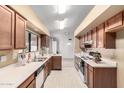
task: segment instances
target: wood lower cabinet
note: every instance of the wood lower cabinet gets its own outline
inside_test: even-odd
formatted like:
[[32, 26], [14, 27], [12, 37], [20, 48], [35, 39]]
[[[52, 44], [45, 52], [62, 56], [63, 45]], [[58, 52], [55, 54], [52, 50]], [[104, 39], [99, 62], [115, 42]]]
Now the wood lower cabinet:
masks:
[[21, 49], [26, 48], [25, 41], [25, 36], [26, 24], [26, 20], [18, 14], [16, 12], [16, 18], [15, 31], [15, 48], [17, 49]]
[[52, 56], [49, 60], [49, 66], [48, 64], [49, 68], [49, 75], [51, 73], [52, 67]]
[[62, 68], [62, 56], [53, 56], [52, 59], [52, 70], [61, 70]]
[[14, 37], [13, 39], [14, 35], [14, 11], [13, 11], [6, 6], [1, 6], [0, 4], [0, 50], [12, 49], [13, 47], [13, 43], [14, 43], [13, 41]]
[[53, 58], [50, 58], [44, 65], [44, 80], [46, 80], [46, 79], [51, 72], [52, 66], [52, 60], [51, 59]]
[[28, 86], [27, 88], [36, 88], [36, 80], [33, 80]]
[[36, 88], [36, 85], [35, 74], [32, 74], [32, 75], [28, 77], [29, 78], [25, 80], [18, 88]]
[[87, 86], [90, 88], [116, 88], [117, 86], [117, 69], [115, 68], [105, 68], [99, 67], [101, 68], [93, 67], [87, 64], [88, 65], [87, 68], [87, 72], [88, 70], [87, 75], [88, 73], [87, 78]]
[[49, 72], [48, 71], [48, 65], [49, 64], [45, 63], [44, 68], [44, 79], [45, 81], [47, 77]]
[[93, 75], [94, 77], [93, 72], [93, 68], [88, 65], [87, 68], [87, 72], [88, 76], [87, 74], [88, 79], [87, 77], [87, 83], [89, 88], [93, 88], [94, 86], [94, 80], [92, 79], [94, 79]]

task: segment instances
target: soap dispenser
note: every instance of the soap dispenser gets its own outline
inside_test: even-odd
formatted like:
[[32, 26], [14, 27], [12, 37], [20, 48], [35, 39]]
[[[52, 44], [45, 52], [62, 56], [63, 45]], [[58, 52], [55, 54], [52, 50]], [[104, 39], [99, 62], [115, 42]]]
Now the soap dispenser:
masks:
[[25, 55], [21, 53], [22, 54], [18, 54], [18, 61], [20, 65], [25, 65], [26, 61], [25, 60]]

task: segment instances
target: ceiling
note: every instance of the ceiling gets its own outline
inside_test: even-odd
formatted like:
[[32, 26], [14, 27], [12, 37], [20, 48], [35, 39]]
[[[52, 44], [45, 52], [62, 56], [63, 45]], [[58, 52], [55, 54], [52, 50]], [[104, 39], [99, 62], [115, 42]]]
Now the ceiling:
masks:
[[[33, 5], [31, 6], [34, 11], [40, 19], [45, 26], [47, 27], [50, 32], [73, 32], [73, 34], [76, 29], [87, 15], [94, 6], [95, 5], [75, 5], [65, 6], [67, 7], [67, 11], [63, 14], [59, 14], [57, 10], [57, 7], [59, 6], [55, 5]], [[66, 21], [65, 28], [61, 30], [59, 28], [59, 24], [58, 26], [57, 20], [63, 20], [66, 19]]]

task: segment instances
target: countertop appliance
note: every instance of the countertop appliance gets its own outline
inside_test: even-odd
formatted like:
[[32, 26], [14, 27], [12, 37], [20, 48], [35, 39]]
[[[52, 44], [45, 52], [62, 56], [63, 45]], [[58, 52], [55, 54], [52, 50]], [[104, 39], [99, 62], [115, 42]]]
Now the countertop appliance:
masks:
[[44, 74], [44, 66], [42, 66], [39, 68], [38, 69], [35, 74], [36, 76], [36, 88], [41, 88], [44, 80], [44, 76], [43, 78]]

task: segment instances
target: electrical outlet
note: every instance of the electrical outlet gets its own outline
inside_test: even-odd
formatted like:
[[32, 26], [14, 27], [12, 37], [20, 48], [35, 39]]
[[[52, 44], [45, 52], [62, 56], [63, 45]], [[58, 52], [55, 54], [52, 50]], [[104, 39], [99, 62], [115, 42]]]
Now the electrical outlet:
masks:
[[1, 55], [0, 57], [0, 63], [1, 61]]
[[5, 56], [0, 56], [0, 62], [6, 62], [7, 61], [7, 57]]

